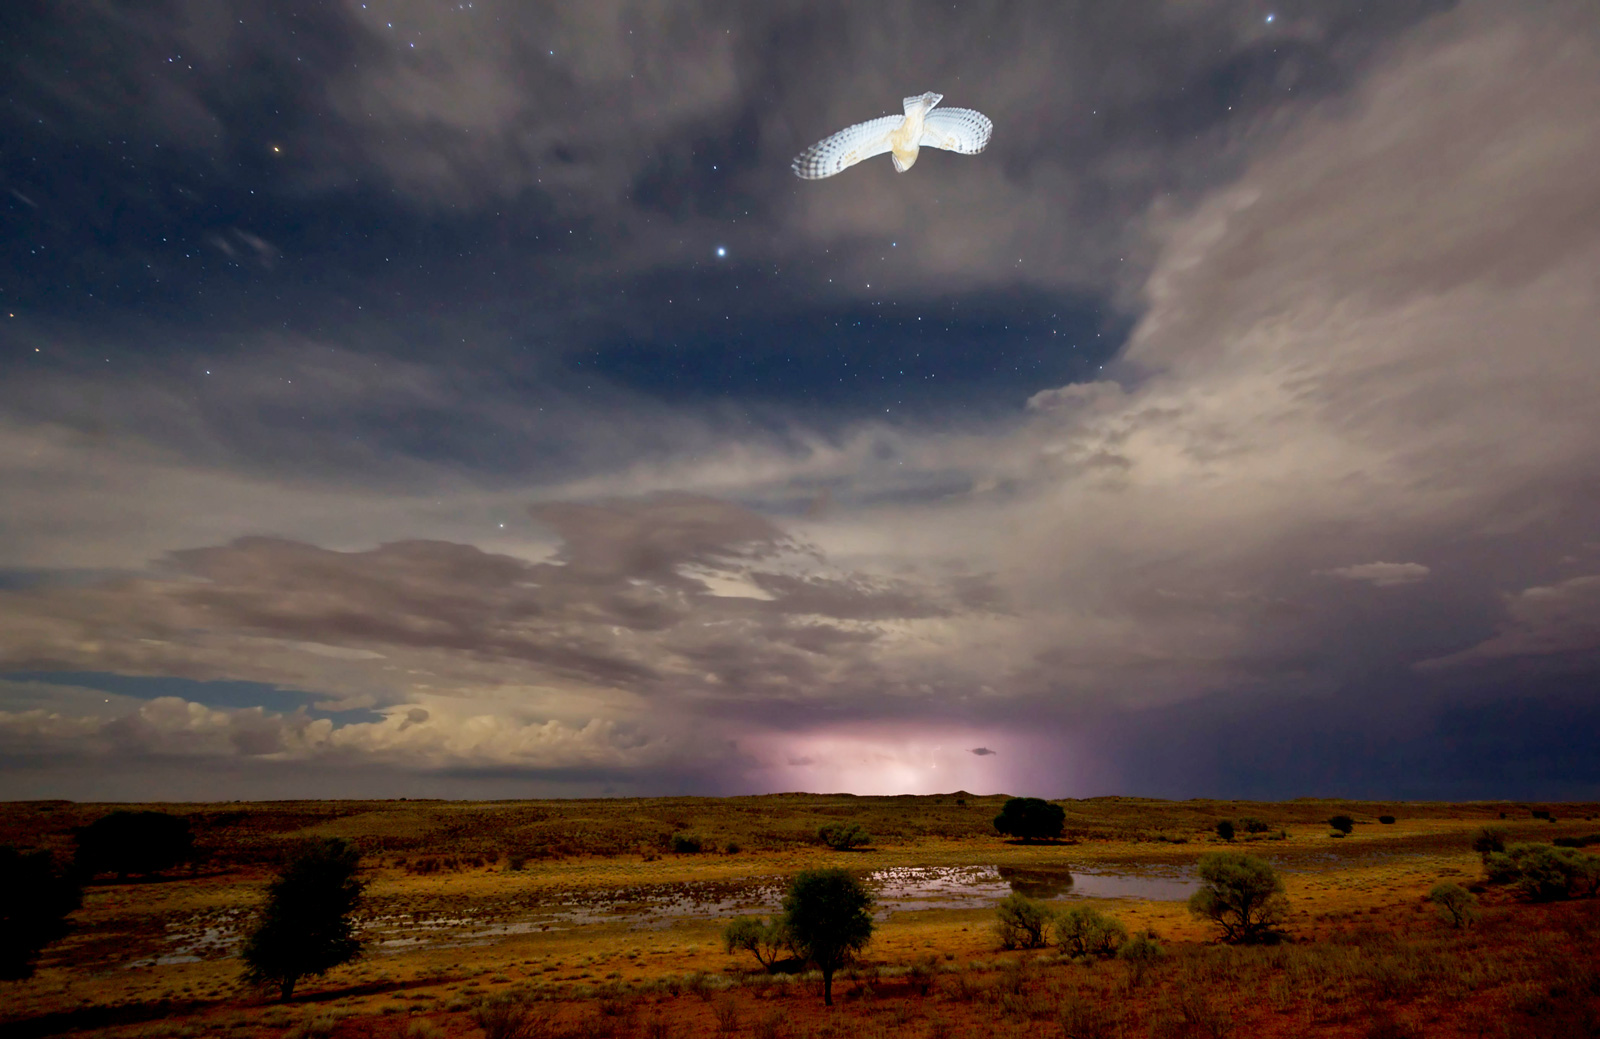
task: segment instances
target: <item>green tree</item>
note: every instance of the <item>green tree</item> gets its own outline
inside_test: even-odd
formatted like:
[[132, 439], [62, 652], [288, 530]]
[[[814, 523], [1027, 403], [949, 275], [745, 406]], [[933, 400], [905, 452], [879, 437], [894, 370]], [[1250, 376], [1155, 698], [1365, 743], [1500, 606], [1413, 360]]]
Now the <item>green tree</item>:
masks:
[[1003, 948], [1037, 948], [1046, 945], [1046, 933], [1052, 920], [1052, 913], [1048, 907], [1019, 893], [1013, 892], [1005, 897], [997, 906], [996, 934]]
[[294, 986], [301, 977], [314, 976], [361, 956], [361, 941], [356, 937], [354, 916], [365, 886], [357, 875], [361, 853], [351, 844], [339, 838], [317, 841], [290, 860], [269, 887], [267, 902], [255, 928], [247, 937], [241, 955], [246, 966], [245, 977], [250, 984], [278, 984], [282, 1001], [292, 1000]]
[[131, 875], [150, 875], [191, 860], [194, 854], [193, 842], [188, 819], [159, 812], [118, 810], [110, 813], [79, 829], [76, 834], [77, 844], [75, 866], [86, 878], [102, 873], [115, 873], [120, 880]]
[[742, 950], [752, 953], [764, 969], [771, 973], [782, 954], [790, 949], [790, 938], [782, 920], [763, 920], [753, 917], [740, 916], [729, 922], [724, 929], [723, 937], [727, 952]]
[[1435, 904], [1440, 919], [1454, 927], [1461, 928], [1469, 925], [1478, 919], [1477, 900], [1472, 893], [1459, 885], [1449, 882], [1441, 882], [1433, 887], [1429, 894], [1429, 900]]
[[1059, 838], [1064, 829], [1065, 810], [1060, 806], [1039, 798], [1027, 797], [1016, 797], [1008, 800], [994, 820], [995, 829], [1003, 835], [1016, 837], [1024, 841]]
[[842, 851], [869, 844], [871, 840], [870, 834], [857, 824], [820, 826], [817, 832], [818, 841], [832, 849]]
[[801, 871], [793, 880], [783, 901], [784, 923], [796, 950], [823, 973], [825, 1005], [832, 1006], [831, 983], [834, 972], [870, 942], [873, 929], [872, 915], [873, 897], [861, 881], [843, 869], [828, 868]]
[[45, 946], [65, 936], [69, 929], [65, 917], [81, 905], [81, 890], [75, 880], [56, 871], [50, 854], [45, 851], [22, 852], [8, 844], [0, 847], [0, 980], [14, 981], [33, 977], [39, 955]]
[[1246, 816], [1238, 819], [1238, 826], [1243, 829], [1246, 833], [1253, 834], [1265, 833], [1271, 831], [1271, 826], [1266, 822], [1256, 817]]
[[1109, 956], [1115, 954], [1128, 938], [1127, 930], [1119, 921], [1091, 906], [1079, 905], [1068, 909], [1056, 918], [1057, 945], [1074, 956]]
[[1354, 825], [1354, 821], [1350, 816], [1341, 814], [1331, 817], [1328, 821], [1328, 825], [1337, 832], [1347, 835], [1352, 832]]
[[1491, 854], [1504, 852], [1506, 845], [1507, 832], [1505, 828], [1496, 826], [1485, 826], [1475, 831], [1472, 842], [1472, 848], [1486, 860]]
[[1218, 821], [1215, 825], [1215, 831], [1221, 840], [1229, 842], [1233, 841], [1235, 836], [1235, 825], [1233, 821], [1229, 819], [1224, 819]]
[[1227, 941], [1253, 941], [1267, 935], [1286, 913], [1288, 905], [1283, 883], [1274, 868], [1263, 859], [1237, 852], [1210, 852], [1200, 858], [1196, 869], [1203, 885], [1189, 898], [1188, 907], [1193, 915], [1220, 925]]

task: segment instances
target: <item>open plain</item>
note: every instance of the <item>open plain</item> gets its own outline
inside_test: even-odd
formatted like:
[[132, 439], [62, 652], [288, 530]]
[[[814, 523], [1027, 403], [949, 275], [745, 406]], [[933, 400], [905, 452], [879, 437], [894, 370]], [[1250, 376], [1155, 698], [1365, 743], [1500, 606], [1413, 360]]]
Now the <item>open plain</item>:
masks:
[[[1598, 805], [1156, 801], [1116, 798], [1067, 801], [1064, 839], [1027, 845], [998, 837], [991, 823], [1004, 798], [957, 794], [923, 797], [826, 795], [474, 803], [434, 801], [228, 803], [146, 806], [190, 819], [198, 860], [152, 878], [91, 883], [68, 938], [46, 949], [36, 978], [0, 988], [0, 1029], [16, 1037], [82, 1033], [135, 1037], [479, 1036], [484, 1002], [521, 1003], [523, 1035], [662, 1036], [1581, 1036], [1600, 1026], [1600, 904], [1593, 899], [1538, 906], [1485, 886], [1470, 834], [1492, 822], [1516, 840], [1541, 841], [1593, 832]], [[277, 862], [309, 838], [349, 838], [363, 853], [362, 959], [303, 982], [290, 1005], [242, 984], [237, 950]], [[836, 1007], [824, 1008], [813, 975], [766, 974], [750, 956], [725, 952], [720, 930], [734, 915], [774, 913], [786, 878], [811, 865], [844, 865], [865, 877], [878, 896], [878, 928], [864, 955], [835, 981]], [[1270, 946], [1228, 947], [1184, 906], [1198, 856], [1226, 845], [1266, 857], [1284, 874], [1290, 905], [1285, 940]], [[1012, 889], [1056, 906], [1089, 901], [1135, 931], [1154, 930], [1168, 955], [1138, 974], [1122, 962], [1075, 961], [1055, 949], [1002, 951], [993, 930], [996, 903]], [[113, 806], [29, 801], [0, 809], [0, 842], [71, 856], [74, 832]], [[1477, 886], [1485, 914], [1477, 927], [1456, 930], [1438, 919], [1425, 895], [1441, 879]], [[815, 841], [819, 825], [856, 822], [873, 836], [868, 847], [840, 853]], [[1224, 843], [1214, 831], [1218, 819], [1251, 817], [1271, 827]], [[1356, 821], [1349, 837], [1334, 837], [1326, 819], [1340, 813]]]

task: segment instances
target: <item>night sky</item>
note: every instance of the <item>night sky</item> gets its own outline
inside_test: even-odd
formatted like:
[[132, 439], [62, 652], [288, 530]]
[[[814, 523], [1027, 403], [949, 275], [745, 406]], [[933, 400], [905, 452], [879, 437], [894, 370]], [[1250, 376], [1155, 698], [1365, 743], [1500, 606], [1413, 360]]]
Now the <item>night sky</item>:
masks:
[[[0, 16], [0, 798], [516, 797], [818, 791], [1200, 797], [1600, 798], [1600, 18], [1592, 2], [1170, 0], [912, 3], [433, 0], [12, 0]], [[927, 150], [906, 174], [881, 155], [823, 181], [797, 180], [789, 160], [808, 145], [929, 89], [994, 120], [993, 143], [977, 157]]]

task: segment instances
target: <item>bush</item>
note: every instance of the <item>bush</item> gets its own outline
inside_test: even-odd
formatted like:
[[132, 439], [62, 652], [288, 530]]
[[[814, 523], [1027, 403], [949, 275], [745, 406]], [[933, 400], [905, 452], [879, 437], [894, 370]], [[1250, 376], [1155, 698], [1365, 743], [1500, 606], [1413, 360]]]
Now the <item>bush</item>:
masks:
[[191, 860], [194, 853], [189, 821], [185, 818], [152, 811], [115, 811], [78, 830], [75, 866], [86, 877], [109, 872], [123, 879], [130, 875], [147, 876]]
[[1234, 840], [1235, 834], [1235, 825], [1232, 820], [1224, 819], [1218, 821], [1215, 825], [1215, 831], [1220, 839], [1230, 842]]
[[1429, 895], [1429, 900], [1435, 904], [1440, 919], [1454, 927], [1459, 928], [1470, 925], [1478, 919], [1477, 900], [1473, 894], [1455, 883], [1443, 882], [1434, 886]]
[[676, 833], [670, 839], [670, 847], [673, 852], [681, 854], [695, 854], [701, 852], [703, 848], [702, 840], [694, 835], [683, 833]]
[[354, 915], [365, 886], [357, 877], [360, 853], [352, 844], [339, 838], [315, 842], [293, 858], [270, 885], [262, 916], [240, 950], [247, 982], [254, 984], [277, 984], [283, 1001], [291, 1000], [296, 982], [300, 977], [318, 975], [360, 956], [361, 944], [354, 931]]
[[1486, 860], [1491, 854], [1503, 852], [1506, 846], [1507, 831], [1503, 827], [1491, 826], [1486, 826], [1475, 831], [1472, 841], [1472, 848]]
[[1016, 797], [1008, 800], [992, 823], [1001, 835], [1016, 837], [1024, 841], [1059, 838], [1064, 828], [1065, 813], [1063, 808], [1042, 799], [1029, 797]]
[[860, 880], [843, 869], [802, 870], [792, 881], [783, 901], [784, 925], [796, 951], [816, 965], [823, 975], [825, 1004], [832, 1007], [831, 984], [834, 972], [870, 941], [873, 929], [871, 893]]
[[1392, 815], [1380, 815], [1378, 818], [1379, 823], [1385, 825], [1393, 825], [1396, 821], [1396, 817]]
[[81, 891], [76, 881], [56, 871], [50, 854], [45, 851], [25, 852], [5, 844], [0, 847], [0, 980], [12, 981], [32, 978], [39, 954], [45, 946], [65, 936], [69, 929], [65, 917], [81, 905]]
[[751, 952], [767, 973], [772, 973], [782, 954], [790, 950], [790, 940], [781, 920], [761, 920], [757, 918], [740, 916], [724, 927], [723, 938], [728, 953], [740, 950]]
[[1348, 835], [1352, 832], [1354, 825], [1354, 820], [1347, 815], [1336, 815], [1328, 819], [1328, 825], [1334, 830], [1342, 834]]
[[1265, 833], [1271, 830], [1271, 826], [1266, 822], [1258, 818], [1246, 816], [1239, 819], [1238, 824], [1246, 833], [1253, 834]]
[[1555, 847], [1576, 848], [1581, 848], [1600, 843], [1600, 834], [1591, 834], [1579, 837], [1556, 837], [1552, 842]]
[[1126, 929], [1119, 921], [1090, 906], [1074, 906], [1056, 917], [1056, 936], [1058, 945], [1073, 956], [1109, 956], [1117, 953], [1128, 937]]
[[1531, 844], [1519, 844], [1508, 847], [1504, 852], [1492, 853], [1485, 858], [1486, 877], [1491, 883], [1514, 884], [1522, 895], [1534, 901], [1551, 901], [1575, 897], [1594, 896], [1600, 889], [1600, 857], [1571, 848]]
[[1142, 980], [1147, 970], [1166, 956], [1165, 949], [1160, 944], [1154, 931], [1146, 930], [1135, 935], [1121, 945], [1117, 952], [1117, 958], [1127, 963], [1130, 969], [1130, 983], [1136, 984]]
[[872, 838], [863, 828], [856, 824], [824, 825], [817, 830], [818, 841], [830, 848], [842, 851], [869, 844]]
[[485, 1039], [536, 1039], [555, 1034], [548, 1012], [539, 1012], [527, 1002], [507, 996], [500, 996], [481, 1001], [471, 1012], [472, 1021], [485, 1032]]
[[1220, 925], [1227, 941], [1255, 941], [1267, 936], [1286, 913], [1288, 905], [1282, 881], [1272, 866], [1263, 859], [1236, 852], [1212, 852], [1200, 857], [1197, 870], [1203, 886], [1189, 898], [1188, 907], [1193, 915]]
[[1046, 933], [1053, 915], [1047, 906], [1014, 892], [1000, 902], [996, 909], [997, 917], [995, 931], [1002, 947], [1006, 949], [1025, 948], [1038, 948], [1046, 945]]

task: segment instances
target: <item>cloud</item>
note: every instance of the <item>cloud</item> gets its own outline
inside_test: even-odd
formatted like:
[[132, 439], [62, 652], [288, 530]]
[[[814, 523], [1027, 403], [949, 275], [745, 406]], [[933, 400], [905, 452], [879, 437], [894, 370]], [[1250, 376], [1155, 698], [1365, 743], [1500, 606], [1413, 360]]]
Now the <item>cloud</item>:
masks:
[[1461, 652], [1422, 662], [1424, 669], [1440, 669], [1464, 664], [1516, 658], [1567, 657], [1585, 658], [1592, 665], [1600, 648], [1600, 575], [1588, 575], [1569, 579], [1553, 585], [1532, 587], [1506, 597], [1504, 619], [1498, 631], [1491, 637]]
[[1425, 579], [1431, 571], [1427, 566], [1414, 563], [1391, 563], [1379, 561], [1374, 563], [1357, 564], [1329, 569], [1322, 573], [1357, 581], [1365, 581], [1379, 587], [1386, 587], [1414, 583]]
[[986, 747], [978, 747], [970, 749], [969, 753], [979, 756], [989, 756], [997, 754], [997, 752]]

